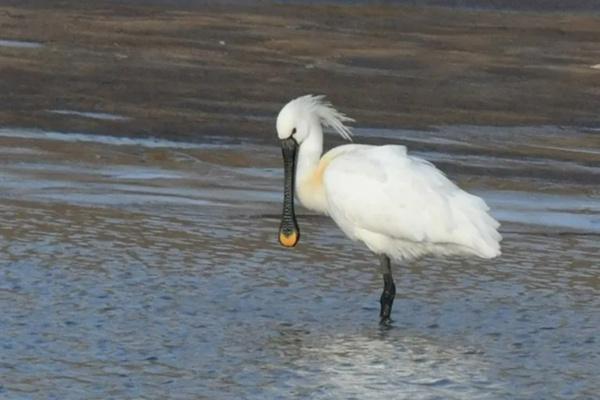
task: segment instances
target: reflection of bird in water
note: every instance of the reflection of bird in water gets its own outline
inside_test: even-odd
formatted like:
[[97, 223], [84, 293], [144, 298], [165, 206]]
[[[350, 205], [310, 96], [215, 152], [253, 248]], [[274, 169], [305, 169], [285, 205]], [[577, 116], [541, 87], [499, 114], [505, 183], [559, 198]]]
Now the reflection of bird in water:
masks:
[[445, 255], [460, 254], [491, 258], [500, 255], [500, 235], [497, 231], [499, 224], [487, 213], [488, 208], [483, 200], [460, 189], [430, 163], [420, 158], [408, 155], [406, 147], [398, 145], [379, 146], [350, 144], [334, 148], [322, 156], [323, 144], [323, 126], [330, 127], [346, 139], [350, 140], [351, 132], [343, 123], [352, 120], [336, 110], [320, 96], [306, 95], [293, 100], [282, 108], [277, 119], [277, 132], [282, 146], [285, 174], [283, 215], [279, 235], [279, 242], [286, 247], [295, 247], [300, 235], [294, 212], [294, 190], [304, 207], [331, 216], [344, 233], [353, 240], [360, 240], [379, 257], [384, 280], [380, 316], [382, 322], [388, 322], [396, 289], [391, 273], [390, 258], [399, 261], [410, 260], [426, 254]]

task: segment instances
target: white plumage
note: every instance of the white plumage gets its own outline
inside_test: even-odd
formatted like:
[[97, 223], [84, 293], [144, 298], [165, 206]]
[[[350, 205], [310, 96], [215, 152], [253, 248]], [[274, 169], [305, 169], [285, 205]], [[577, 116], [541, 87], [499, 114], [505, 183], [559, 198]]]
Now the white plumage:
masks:
[[372, 146], [345, 145], [342, 154], [332, 160], [324, 174], [324, 186], [328, 202], [327, 212], [351, 239], [363, 241], [375, 254], [385, 254], [397, 260], [411, 259], [426, 254], [473, 254], [487, 259], [500, 254], [499, 242], [500, 236], [496, 230], [499, 224], [487, 214], [488, 208], [483, 200], [460, 189], [430, 163], [417, 157], [408, 156], [405, 146], [390, 145], [378, 147]]
[[398, 145], [373, 146], [352, 144], [336, 147], [321, 157], [323, 146], [322, 125], [330, 127], [349, 140], [351, 132], [343, 123], [352, 120], [336, 110], [320, 96], [309, 95], [292, 100], [280, 112], [276, 121], [279, 139], [293, 138], [299, 147], [296, 165], [295, 186], [298, 198], [307, 208], [329, 215], [349, 238], [361, 241], [376, 254], [383, 254], [397, 260], [407, 260], [428, 254], [448, 255], [453, 254], [467, 254], [489, 259], [499, 255], [501, 237], [497, 230], [500, 224], [487, 213], [489, 209], [483, 200], [460, 189], [432, 164], [420, 158], [408, 155], [406, 147]]

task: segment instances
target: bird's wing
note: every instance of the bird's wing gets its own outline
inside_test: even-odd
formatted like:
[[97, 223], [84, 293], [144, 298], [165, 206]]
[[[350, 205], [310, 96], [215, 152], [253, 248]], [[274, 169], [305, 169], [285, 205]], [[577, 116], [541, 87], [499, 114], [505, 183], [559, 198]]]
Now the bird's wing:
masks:
[[496, 230], [499, 224], [487, 214], [488, 208], [484, 201], [461, 190], [430, 163], [417, 157], [408, 156], [404, 146], [389, 145], [363, 147], [343, 154], [333, 160], [325, 172], [324, 183], [331, 215], [347, 234], [356, 237], [351, 229], [362, 229], [396, 239], [417, 242], [458, 244], [472, 249], [477, 254], [487, 257], [499, 254], [499, 235]]

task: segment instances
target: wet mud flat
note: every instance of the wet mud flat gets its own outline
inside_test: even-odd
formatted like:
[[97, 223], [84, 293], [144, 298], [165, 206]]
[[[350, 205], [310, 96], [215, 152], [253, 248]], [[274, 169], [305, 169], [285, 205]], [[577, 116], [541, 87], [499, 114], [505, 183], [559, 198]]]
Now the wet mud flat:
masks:
[[[246, 135], [271, 138], [273, 117], [281, 104], [295, 96], [308, 93], [325, 93], [364, 127], [427, 127], [441, 125], [564, 125], [597, 126], [600, 106], [600, 70], [592, 67], [600, 63], [600, 19], [596, 13], [522, 12], [356, 4], [342, 5], [259, 3], [166, 1], [88, 2], [4, 1], [0, 7], [1, 40], [33, 44], [28, 46], [0, 46], [1, 83], [0, 116], [3, 125], [71, 132], [196, 138], [211, 134]], [[52, 110], [116, 114], [121, 120], [92, 119], [80, 114], [57, 114]]]
[[[599, 252], [600, 212], [595, 184], [562, 180], [559, 171], [585, 168], [595, 177], [600, 168], [559, 159], [562, 153], [547, 149], [551, 130], [448, 127], [435, 132], [358, 129], [355, 135], [366, 140], [397, 138], [409, 141], [417, 154], [441, 165], [454, 166], [451, 177], [486, 199], [502, 223], [503, 255], [494, 260], [428, 258], [395, 268], [398, 293], [390, 329], [377, 325], [381, 279], [374, 257], [359, 244], [349, 242], [330, 220], [299, 209], [302, 242], [292, 252], [277, 245], [276, 238], [281, 201], [282, 174], [279, 148], [256, 140], [220, 136], [204, 143], [8, 129], [0, 129], [0, 291], [2, 343], [0, 347], [0, 394], [8, 398], [58, 399], [155, 398], [289, 398], [432, 399], [593, 398], [598, 391], [600, 304]], [[528, 135], [532, 154], [546, 161], [546, 178], [527, 175], [519, 152], [461, 158], [465, 149], [475, 153], [491, 141], [480, 132], [486, 132], [500, 142], [514, 134]], [[584, 159], [595, 155], [574, 142], [562, 145], [562, 151], [581, 151]], [[588, 134], [572, 130], [569, 139], [589, 140]], [[430, 147], [443, 142], [454, 146]]]

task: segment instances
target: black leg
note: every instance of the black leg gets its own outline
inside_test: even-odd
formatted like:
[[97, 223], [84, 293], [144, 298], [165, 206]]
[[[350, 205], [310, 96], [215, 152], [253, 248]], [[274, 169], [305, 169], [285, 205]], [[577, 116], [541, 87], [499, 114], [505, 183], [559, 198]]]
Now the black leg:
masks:
[[390, 317], [392, 307], [396, 291], [395, 285], [393, 279], [391, 270], [390, 259], [385, 255], [379, 255], [380, 262], [384, 283], [384, 288], [380, 300], [381, 307], [380, 314], [380, 324], [387, 324], [391, 322]]

